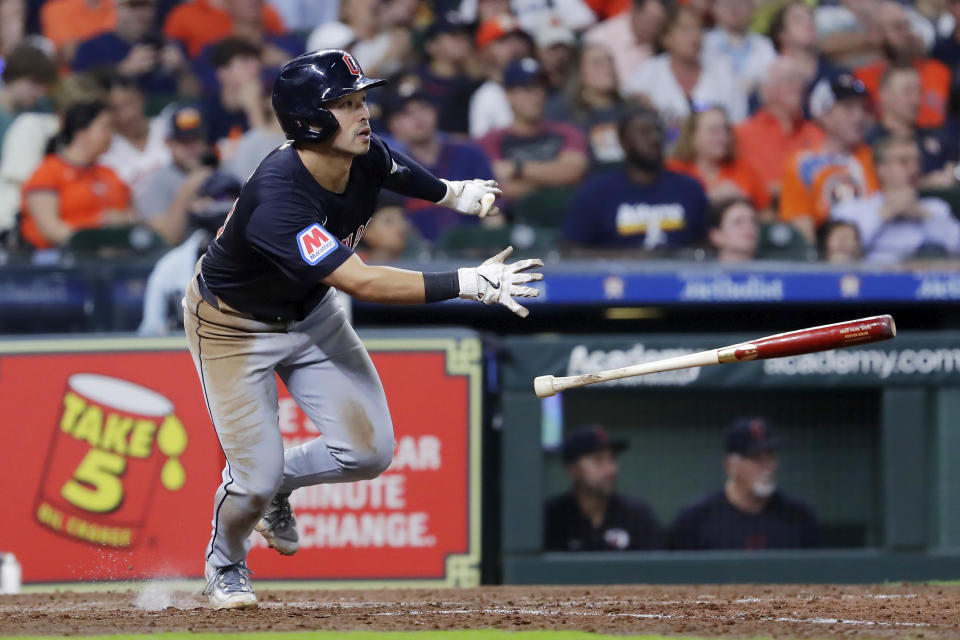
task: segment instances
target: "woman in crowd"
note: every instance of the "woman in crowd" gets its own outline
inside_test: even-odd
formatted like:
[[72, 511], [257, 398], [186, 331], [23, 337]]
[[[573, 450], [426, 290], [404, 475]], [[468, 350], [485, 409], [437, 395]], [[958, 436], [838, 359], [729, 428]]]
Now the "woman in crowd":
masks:
[[23, 226], [22, 233], [25, 239], [37, 249], [64, 246], [76, 230], [134, 223], [130, 190], [113, 170], [98, 163], [98, 159], [110, 146], [113, 133], [112, 115], [106, 103], [99, 101], [77, 103], [69, 107], [64, 115], [61, 131], [54, 140], [55, 148], [44, 160], [24, 185], [22, 191]]
[[589, 143], [591, 172], [622, 161], [624, 156], [618, 137], [617, 123], [623, 110], [613, 59], [607, 48], [600, 43], [584, 44], [579, 60], [578, 71], [570, 84], [569, 91], [555, 97], [548, 102], [546, 113], [547, 119], [569, 122], [581, 128]]
[[715, 201], [739, 197], [747, 198], [757, 210], [762, 212], [770, 207], [771, 197], [763, 181], [746, 162], [737, 156], [731, 125], [723, 107], [712, 106], [694, 112], [684, 124], [671, 161], [666, 165], [672, 170], [688, 174], [701, 182], [710, 200]]

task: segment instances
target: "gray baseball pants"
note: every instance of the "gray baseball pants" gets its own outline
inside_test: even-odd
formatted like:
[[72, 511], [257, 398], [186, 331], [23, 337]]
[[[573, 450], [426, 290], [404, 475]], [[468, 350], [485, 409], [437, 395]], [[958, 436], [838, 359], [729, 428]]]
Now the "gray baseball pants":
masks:
[[[227, 462], [215, 496], [211, 537], [204, 557], [213, 568], [244, 562], [248, 548], [246, 541], [274, 495], [314, 484], [358, 481], [376, 477], [391, 464], [394, 445], [393, 427], [382, 384], [369, 356], [331, 290], [304, 321], [283, 323], [254, 320], [219, 301], [219, 310], [202, 299], [195, 276], [183, 297], [186, 338], [200, 379], [206, 404]], [[312, 441], [284, 450], [278, 423], [277, 373], [297, 403], [322, 434]]]

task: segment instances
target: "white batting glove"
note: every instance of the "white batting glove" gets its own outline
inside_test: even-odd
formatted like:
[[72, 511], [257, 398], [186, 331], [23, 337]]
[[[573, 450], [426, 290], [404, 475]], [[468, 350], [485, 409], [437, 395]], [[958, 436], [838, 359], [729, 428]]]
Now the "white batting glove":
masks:
[[461, 298], [481, 301], [486, 304], [500, 303], [519, 316], [524, 318], [528, 316], [529, 310], [516, 302], [512, 296], [529, 297], [538, 297], [540, 293], [537, 289], [520, 285], [543, 279], [543, 273], [519, 273], [531, 268], [543, 266], [542, 259], [527, 259], [518, 261], [512, 264], [505, 264], [504, 260], [512, 254], [514, 248], [510, 246], [503, 251], [474, 268], [459, 268], [458, 272]]
[[450, 181], [440, 178], [447, 188], [445, 196], [437, 203], [467, 215], [477, 215], [481, 218], [499, 213], [499, 209], [493, 205], [495, 198], [503, 194], [495, 180], [485, 180], [477, 179], [462, 181]]

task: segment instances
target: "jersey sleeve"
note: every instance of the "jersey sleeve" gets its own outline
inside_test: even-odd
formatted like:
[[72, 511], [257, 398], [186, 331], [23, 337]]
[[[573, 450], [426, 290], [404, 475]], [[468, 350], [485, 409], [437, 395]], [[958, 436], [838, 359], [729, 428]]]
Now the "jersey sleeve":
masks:
[[296, 282], [317, 283], [330, 274], [353, 254], [352, 250], [343, 244], [320, 223], [315, 209], [297, 202], [268, 201], [257, 206], [247, 223], [246, 238], [255, 251], [272, 264], [288, 278]]
[[23, 195], [36, 191], [58, 191], [61, 186], [61, 182], [62, 174], [57, 162], [56, 163], [52, 156], [40, 164], [36, 170], [24, 184], [22, 190]]
[[384, 145], [385, 150], [388, 156], [389, 168], [383, 184], [384, 187], [401, 195], [420, 199], [435, 203], [443, 199], [446, 193], [446, 185], [431, 173], [410, 157], [396, 151], [391, 150]]

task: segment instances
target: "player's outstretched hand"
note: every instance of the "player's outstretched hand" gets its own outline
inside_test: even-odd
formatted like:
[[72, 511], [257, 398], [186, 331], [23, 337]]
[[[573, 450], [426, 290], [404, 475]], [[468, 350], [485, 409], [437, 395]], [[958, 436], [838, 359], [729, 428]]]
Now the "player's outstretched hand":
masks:
[[485, 180], [477, 179], [462, 181], [449, 181], [441, 178], [448, 188], [444, 198], [437, 203], [467, 215], [477, 215], [482, 218], [491, 215], [499, 214], [499, 209], [493, 205], [496, 197], [503, 194], [495, 180]]
[[474, 268], [460, 268], [458, 272], [461, 298], [481, 301], [486, 304], [500, 303], [520, 317], [527, 317], [530, 311], [516, 302], [512, 296], [529, 297], [538, 297], [540, 293], [537, 289], [523, 285], [529, 282], [543, 280], [543, 274], [538, 272], [530, 273], [521, 273], [529, 269], [544, 266], [541, 259], [524, 259], [508, 265], [504, 261], [513, 253], [513, 247], [509, 246], [503, 251]]

